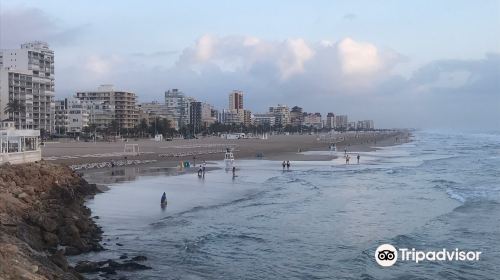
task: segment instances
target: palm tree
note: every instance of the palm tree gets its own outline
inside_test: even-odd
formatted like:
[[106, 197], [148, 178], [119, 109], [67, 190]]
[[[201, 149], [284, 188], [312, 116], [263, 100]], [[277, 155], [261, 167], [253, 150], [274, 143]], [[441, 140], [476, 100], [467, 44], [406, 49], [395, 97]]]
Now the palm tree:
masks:
[[26, 111], [26, 105], [19, 100], [15, 99], [11, 99], [7, 104], [4, 110], [4, 113], [11, 115], [13, 120], [15, 119], [15, 113], [17, 112], [19, 116], [19, 129], [21, 129], [21, 113], [25, 113]]

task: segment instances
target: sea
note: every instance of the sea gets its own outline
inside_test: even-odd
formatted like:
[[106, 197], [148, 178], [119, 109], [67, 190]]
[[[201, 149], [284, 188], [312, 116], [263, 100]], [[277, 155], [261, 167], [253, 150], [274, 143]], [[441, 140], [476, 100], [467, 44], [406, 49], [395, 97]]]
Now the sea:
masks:
[[[129, 256], [144, 255], [149, 259], [143, 263], [153, 268], [149, 270], [117, 273], [130, 279], [500, 279], [500, 133], [464, 133], [436, 131], [415, 131], [410, 142], [366, 152], [352, 151], [351, 164], [346, 165], [343, 157], [344, 151], [315, 151], [308, 154], [337, 154], [340, 158], [330, 161], [292, 161], [290, 170], [282, 170], [281, 161], [256, 160], [238, 160], [236, 155], [236, 176], [226, 172], [222, 161], [209, 164], [218, 168], [208, 172], [201, 178], [194, 173], [175, 175], [178, 171], [166, 168], [117, 170], [103, 170], [86, 177], [95, 182], [108, 182], [110, 189], [86, 202], [93, 214], [99, 216], [97, 222], [104, 230], [103, 244], [105, 251], [77, 256], [70, 261], [116, 259], [125, 253]], [[480, 259], [472, 261], [397, 261], [392, 267], [382, 267], [375, 261], [375, 251], [380, 244], [390, 244], [395, 247], [429, 251], [450, 250], [481, 251]], [[160, 208], [160, 198], [163, 192], [167, 194], [168, 207]], [[360, 163], [356, 164], [356, 155], [360, 154]], [[86, 275], [97, 280], [99, 275]]]

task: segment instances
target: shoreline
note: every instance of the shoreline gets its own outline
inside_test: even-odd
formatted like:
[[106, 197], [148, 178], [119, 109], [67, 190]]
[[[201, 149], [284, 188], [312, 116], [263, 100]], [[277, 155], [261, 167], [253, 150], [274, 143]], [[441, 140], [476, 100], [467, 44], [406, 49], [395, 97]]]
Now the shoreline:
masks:
[[[410, 141], [411, 133], [403, 130], [387, 133], [375, 132], [362, 135], [340, 134], [336, 136], [341, 139], [320, 139], [315, 135], [283, 135], [273, 136], [266, 140], [258, 139], [251, 139], [229, 140], [212, 137], [193, 140], [177, 140], [165, 142], [155, 142], [150, 140], [110, 143], [92, 143], [84, 142], [47, 144], [43, 151], [43, 160], [54, 163], [71, 166], [76, 170], [82, 170], [100, 168], [110, 168], [112, 164], [123, 166], [137, 166], [160, 165], [164, 167], [177, 167], [182, 160], [198, 165], [203, 161], [223, 160], [225, 147], [233, 147], [235, 159], [264, 159], [271, 160], [318, 161], [335, 159], [335, 156], [319, 155], [305, 155], [298, 152], [313, 151], [328, 151], [331, 144], [336, 143], [337, 151], [342, 151], [347, 147], [349, 151], [373, 151], [380, 147], [395, 145]], [[137, 144], [141, 152], [137, 155], [123, 154], [123, 148], [125, 144]]]

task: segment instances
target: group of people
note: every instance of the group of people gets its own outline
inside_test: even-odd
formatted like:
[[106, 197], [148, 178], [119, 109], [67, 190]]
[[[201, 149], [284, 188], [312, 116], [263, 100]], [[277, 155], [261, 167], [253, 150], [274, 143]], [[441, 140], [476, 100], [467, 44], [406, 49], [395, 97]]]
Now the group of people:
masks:
[[[349, 164], [350, 162], [351, 155], [350, 157], [350, 155], [346, 153], [345, 156], [346, 164]], [[357, 154], [356, 159], [357, 157], [357, 164], [359, 164], [360, 160], [360, 154]]]
[[284, 171], [286, 167], [287, 170], [289, 170], [291, 165], [290, 162], [291, 161], [283, 161], [282, 163], [282, 167]]

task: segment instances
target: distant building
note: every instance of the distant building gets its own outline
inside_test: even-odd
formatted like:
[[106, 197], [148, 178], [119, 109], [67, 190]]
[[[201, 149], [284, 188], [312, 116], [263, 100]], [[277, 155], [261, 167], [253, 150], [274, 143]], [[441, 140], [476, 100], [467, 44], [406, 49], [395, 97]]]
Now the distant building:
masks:
[[356, 122], [352, 121], [354, 122], [348, 122], [347, 127], [348, 130], [356, 130]]
[[269, 107], [269, 113], [273, 114], [275, 117], [276, 126], [279, 126], [284, 127], [290, 124], [290, 110], [288, 106], [279, 104], [276, 106]]
[[167, 119], [172, 127], [174, 126], [174, 120], [172, 116], [168, 112], [166, 104], [155, 101], [152, 102], [142, 103], [138, 106], [139, 114], [139, 122], [146, 120], [147, 125], [151, 125], [157, 119]]
[[177, 89], [173, 89], [165, 92], [165, 103], [167, 110], [167, 114], [171, 116], [174, 121], [174, 128], [178, 129], [189, 124], [190, 118], [189, 110], [190, 108], [190, 104], [191, 100], [182, 92]]
[[360, 130], [370, 130], [374, 129], [374, 124], [373, 120], [361, 120], [363, 121], [358, 121], [357, 125], [357, 129]]
[[97, 91], [76, 92], [76, 98], [80, 100], [87, 105], [89, 103], [101, 103], [101, 104], [114, 109], [114, 119], [117, 123], [120, 129], [125, 129], [134, 128], [138, 123], [139, 116], [136, 101], [136, 97], [135, 93], [126, 91], [118, 91], [114, 89], [112, 85], [102, 85], [98, 87]]
[[347, 115], [336, 115], [335, 118], [335, 129], [347, 129], [348, 123], [348, 119]]
[[[0, 50], [0, 120], [13, 120], [17, 128], [24, 128], [40, 130], [42, 129], [52, 134], [55, 128], [54, 77], [54, 53], [45, 42], [34, 41], [22, 44], [20, 49], [4, 49]], [[21, 107], [15, 108], [10, 112], [6, 112], [7, 104], [12, 101], [18, 101]]]
[[290, 121], [293, 126], [301, 126], [303, 123], [303, 110], [301, 107], [295, 106], [291, 109], [290, 114]]
[[219, 116], [218, 120], [220, 123], [227, 124], [241, 124], [242, 115], [243, 111], [223, 109], [223, 110], [219, 112]]
[[196, 102], [196, 101], [190, 103], [190, 120], [189, 125], [192, 132], [194, 134], [201, 132], [202, 128], [202, 102]]
[[320, 113], [304, 113], [304, 125], [310, 127], [316, 128], [317, 129], [321, 129], [322, 127], [322, 117]]
[[55, 118], [55, 125], [56, 133], [61, 134], [81, 134], [85, 128], [89, 126], [89, 114], [87, 110], [87, 106], [80, 100], [75, 98], [64, 98], [66, 99], [56, 101]]
[[238, 90], [233, 90], [229, 95], [229, 109], [232, 110], [240, 110], [244, 109], [243, 100], [243, 92]]
[[331, 112], [327, 114], [327, 117], [325, 123], [325, 127], [329, 129], [334, 129], [335, 127], [335, 117], [334, 113], [331, 113]]
[[252, 121], [253, 119], [253, 124], [256, 126], [268, 126], [272, 127], [275, 126], [276, 120], [276, 118], [274, 114], [270, 113], [265, 113], [267, 114], [253, 114]]

